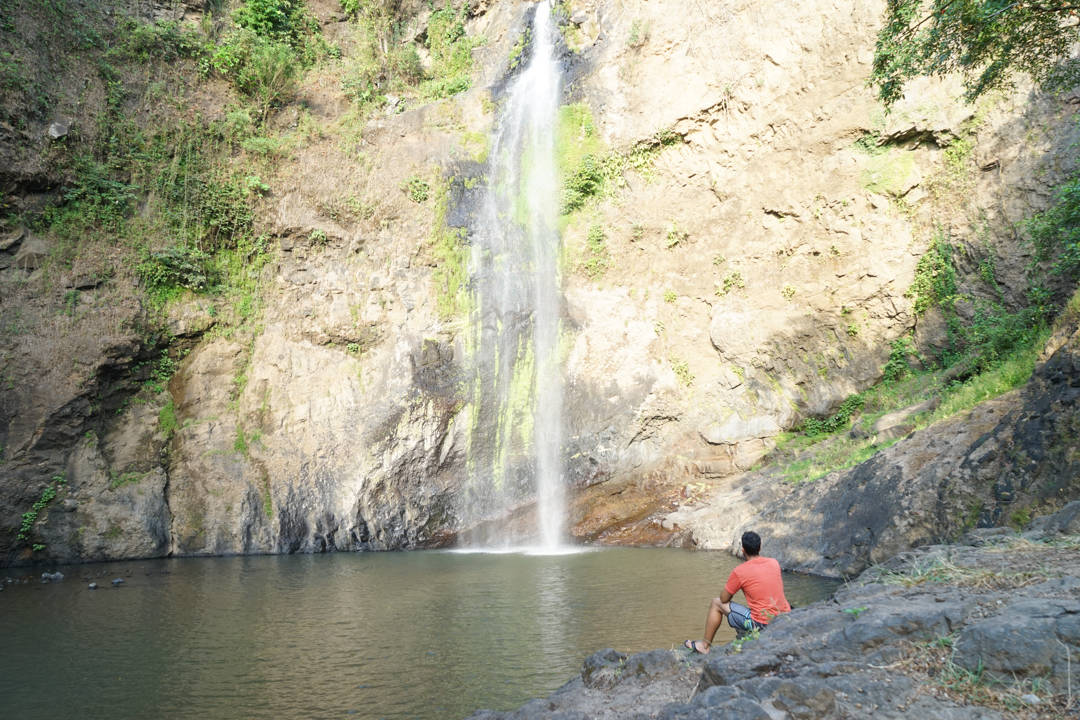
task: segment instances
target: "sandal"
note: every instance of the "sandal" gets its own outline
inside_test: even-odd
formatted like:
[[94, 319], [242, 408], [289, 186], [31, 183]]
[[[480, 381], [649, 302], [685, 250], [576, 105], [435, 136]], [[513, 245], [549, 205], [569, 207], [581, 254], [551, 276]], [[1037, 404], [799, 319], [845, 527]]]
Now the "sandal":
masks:
[[683, 647], [692, 651], [699, 654], [707, 654], [709, 649], [701, 650], [698, 647], [698, 643], [704, 641], [699, 641], [688, 639], [683, 643]]

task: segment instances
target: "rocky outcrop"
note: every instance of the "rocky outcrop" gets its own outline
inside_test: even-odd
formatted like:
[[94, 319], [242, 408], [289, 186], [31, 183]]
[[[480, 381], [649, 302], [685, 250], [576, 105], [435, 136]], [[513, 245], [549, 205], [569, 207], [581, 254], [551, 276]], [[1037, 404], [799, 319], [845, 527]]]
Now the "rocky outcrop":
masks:
[[[568, 311], [579, 332], [567, 366], [573, 387], [571, 431], [591, 440], [599, 426], [613, 435], [595, 451], [584, 441], [580, 451], [609, 476], [618, 476], [673, 455], [699, 463], [703, 475], [715, 477], [747, 470], [768, 453], [776, 436], [806, 416], [830, 413], [845, 397], [879, 380], [890, 341], [914, 328], [926, 348], [941, 341], [941, 328], [931, 317], [917, 321], [907, 294], [917, 262], [937, 225], [949, 229], [951, 241], [966, 247], [982, 228], [999, 259], [1008, 293], [1022, 292], [1024, 255], [1011, 230], [1019, 219], [1043, 206], [1053, 186], [1070, 172], [1058, 163], [1076, 130], [1058, 122], [1072, 114], [1071, 100], [1020, 96], [978, 110], [955, 103], [952, 85], [923, 82], [906, 103], [885, 115], [865, 86], [880, 4], [863, 2], [817, 5], [643, 5], [616, 15], [600, 2], [588, 4], [599, 35], [584, 34], [591, 71], [580, 83], [582, 99], [597, 110], [597, 125], [616, 147], [628, 145], [668, 127], [683, 139], [659, 155], [652, 175], [629, 177], [616, 202], [601, 203], [596, 215], [571, 224], [564, 239], [571, 248], [583, 246], [588, 223], [606, 227], [612, 264], [599, 281], [578, 273], [568, 277]], [[960, 140], [977, 148], [956, 178], [944, 163], [946, 148]], [[627, 384], [649, 391], [628, 413], [619, 409]], [[1015, 133], [1022, 127], [1056, 128], [1036, 143]], [[974, 277], [982, 247], [963, 252], [966, 275]], [[988, 293], [978, 282], [965, 282], [962, 292], [975, 298]], [[607, 425], [597, 425], [597, 407], [612, 407]]]
[[665, 522], [685, 529], [700, 546], [735, 549], [743, 530], [753, 528], [767, 538], [767, 551], [779, 558], [785, 567], [837, 577], [849, 577], [910, 547], [953, 539], [967, 528], [1023, 523], [1042, 509], [1059, 507], [1080, 494], [1080, 460], [1075, 451], [1080, 428], [1080, 330], [1075, 317], [1065, 323], [1048, 347], [1049, 356], [1037, 368], [1030, 382], [1022, 389], [977, 406], [971, 411], [921, 430], [850, 470], [835, 472], [813, 483], [790, 485], [768, 470], [739, 477], [698, 508], [685, 508], [668, 516]]
[[[586, 659], [580, 675], [545, 699], [534, 700], [511, 712], [482, 711], [470, 716], [475, 720], [522, 718], [662, 718], [666, 720], [851, 717], [967, 719], [1012, 717], [1018, 708], [1032, 717], [1060, 717], [1076, 710], [1072, 689], [1072, 666], [1080, 651], [1080, 562], [1075, 551], [1078, 536], [1032, 532], [1022, 536], [975, 530], [962, 545], [928, 547], [901, 555], [868, 571], [839, 590], [832, 599], [780, 616], [759, 637], [715, 647], [705, 657], [686, 650], [659, 650], [631, 655], [607, 649]], [[1077, 515], [1080, 503], [1072, 503], [1065, 512], [1043, 523], [1055, 527]]]

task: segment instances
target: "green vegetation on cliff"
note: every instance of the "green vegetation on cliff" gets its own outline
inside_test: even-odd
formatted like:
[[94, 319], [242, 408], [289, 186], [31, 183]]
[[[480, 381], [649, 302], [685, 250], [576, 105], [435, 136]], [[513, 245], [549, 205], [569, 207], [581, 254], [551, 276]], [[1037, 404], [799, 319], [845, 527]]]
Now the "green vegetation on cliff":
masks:
[[449, 227], [446, 222], [450, 192], [449, 182], [444, 181], [435, 189], [435, 218], [432, 231], [431, 246], [436, 266], [433, 276], [437, 295], [437, 308], [441, 317], [448, 320], [467, 314], [469, 309], [467, 284], [468, 278], [468, 260], [465, 227]]
[[[1004, 301], [996, 277], [991, 253], [980, 263], [978, 277], [985, 286], [983, 295], [977, 298], [961, 290], [961, 280], [954, 260], [956, 250], [946, 233], [939, 231], [919, 263], [908, 296], [913, 299], [913, 310], [918, 317], [937, 312], [944, 322], [946, 341], [936, 357], [922, 357], [909, 335], [894, 340], [881, 383], [848, 398], [830, 416], [805, 418], [798, 433], [783, 434], [770, 460], [778, 466], [780, 474], [791, 481], [813, 480], [835, 470], [851, 467], [897, 441], [903, 435], [893, 432], [880, 437], [876, 425], [884, 415], [908, 408], [917, 408], [896, 426], [911, 429], [926, 427], [1022, 385], [1029, 379], [1051, 333], [1051, 320], [1060, 313], [1058, 324], [1072, 320], [1080, 306], [1080, 292], [1074, 291], [1080, 272], [1080, 179], [1061, 185], [1050, 208], [1031, 217], [1024, 226], [1035, 252], [1028, 268], [1028, 286], [1023, 305], [1010, 308]], [[931, 404], [918, 408], [919, 404], [930, 399]]]
[[473, 64], [472, 51], [484, 42], [483, 38], [468, 36], [465, 26], [468, 6], [447, 1], [440, 6], [433, 6], [427, 22], [424, 48], [430, 60], [427, 70], [422, 62], [419, 49], [413, 39], [405, 35], [409, 25], [394, 4], [373, 0], [341, 0], [342, 8], [355, 24], [358, 31], [356, 47], [350, 52], [343, 81], [344, 90], [364, 112], [386, 105], [389, 94], [400, 94], [405, 101], [394, 106], [397, 111], [404, 110], [410, 98], [425, 101], [448, 97], [469, 89], [472, 83]]
[[1052, 274], [1072, 282], [1080, 281], [1080, 178], [1075, 178], [1057, 190], [1055, 202], [1049, 209], [1037, 215], [1028, 222], [1027, 227], [1036, 251], [1035, 263], [1048, 263]]
[[[86, 41], [79, 49], [106, 93], [101, 115], [52, 147], [47, 161], [66, 178], [63, 188], [43, 210], [7, 220], [8, 224], [22, 223], [52, 240], [56, 249], [50, 260], [61, 268], [105, 261], [101, 276], [133, 274], [141, 282], [152, 307], [160, 308], [188, 291], [222, 297], [240, 321], [248, 317], [256, 303], [250, 275], [268, 249], [254, 236], [255, 205], [269, 188], [258, 175], [264, 154], [257, 140], [271, 138], [264, 123], [273, 107], [292, 98], [299, 75], [326, 48], [304, 3], [297, 0], [248, 0], [237, 5], [230, 24], [203, 23], [205, 30], [172, 22], [148, 23], [129, 18], [114, 20], [87, 7], [58, 0], [70, 13], [69, 21], [86, 27]], [[187, 89], [213, 73], [231, 82], [241, 95], [221, 118], [208, 120], [185, 98]]]
[[[33, 537], [33, 530], [40, 513], [50, 505], [57, 496], [58, 492], [66, 488], [66, 478], [61, 475], [53, 477], [43, 489], [39, 498], [28, 511], [24, 512], [21, 517], [21, 522], [17, 539], [29, 542]], [[32, 547], [35, 551], [44, 549], [44, 545], [40, 543], [34, 543]]]
[[582, 103], [561, 106], [559, 114], [556, 138], [557, 162], [562, 184], [561, 205], [563, 214], [569, 214], [581, 209], [592, 198], [609, 196], [625, 185], [625, 174], [632, 170], [651, 180], [655, 159], [664, 148], [682, 141], [682, 137], [670, 130], [661, 130], [623, 150], [610, 150], [600, 137], [589, 107]]

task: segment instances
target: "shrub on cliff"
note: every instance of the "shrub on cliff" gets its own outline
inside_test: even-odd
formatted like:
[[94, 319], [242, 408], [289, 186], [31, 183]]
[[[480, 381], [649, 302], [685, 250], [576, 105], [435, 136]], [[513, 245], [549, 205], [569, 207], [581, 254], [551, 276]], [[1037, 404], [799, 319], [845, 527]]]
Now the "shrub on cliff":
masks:
[[233, 14], [236, 29], [226, 35], [203, 62], [204, 72], [215, 71], [232, 83], [235, 88], [254, 101], [263, 120], [272, 107], [288, 102], [296, 95], [302, 70], [315, 61], [318, 47], [318, 25], [301, 0], [246, 0]]
[[483, 43], [483, 38], [468, 36], [464, 22], [468, 14], [468, 4], [448, 1], [430, 3], [431, 10], [423, 40], [430, 61], [426, 70], [412, 35], [405, 35], [410, 23], [402, 15], [403, 9], [394, 0], [341, 0], [341, 8], [355, 23], [356, 30], [348, 68], [342, 83], [346, 93], [361, 107], [381, 107], [391, 93], [402, 93], [408, 98], [413, 92], [428, 100], [443, 98], [465, 91], [471, 86], [473, 65], [472, 50]]
[[214, 69], [232, 82], [236, 89], [250, 98], [257, 106], [261, 119], [265, 119], [271, 108], [289, 101], [297, 93], [300, 71], [298, 60], [289, 46], [261, 38], [253, 33], [241, 31], [235, 34], [213, 54], [210, 61]]
[[298, 52], [304, 53], [308, 37], [318, 31], [318, 25], [308, 12], [303, 0], [247, 0], [234, 12], [233, 19], [237, 26], [251, 31], [259, 37], [289, 46]]
[[1080, 279], [1080, 178], [1076, 178], [1062, 186], [1057, 192], [1056, 201], [1050, 208], [1032, 218], [1028, 223], [1028, 230], [1037, 252], [1037, 260], [1050, 260], [1052, 264], [1052, 272], [1074, 282]]

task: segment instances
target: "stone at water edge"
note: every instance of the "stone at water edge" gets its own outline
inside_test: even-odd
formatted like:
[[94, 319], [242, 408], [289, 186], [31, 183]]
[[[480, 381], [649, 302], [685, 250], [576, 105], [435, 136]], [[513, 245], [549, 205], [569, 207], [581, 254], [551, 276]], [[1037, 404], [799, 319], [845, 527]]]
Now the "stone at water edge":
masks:
[[96, 590], [98, 587], [97, 583], [93, 582], [89, 583], [88, 588], [90, 590]]
[[124, 583], [126, 581], [122, 578], [116, 578], [112, 580], [112, 584], [114, 587], [118, 587]]

